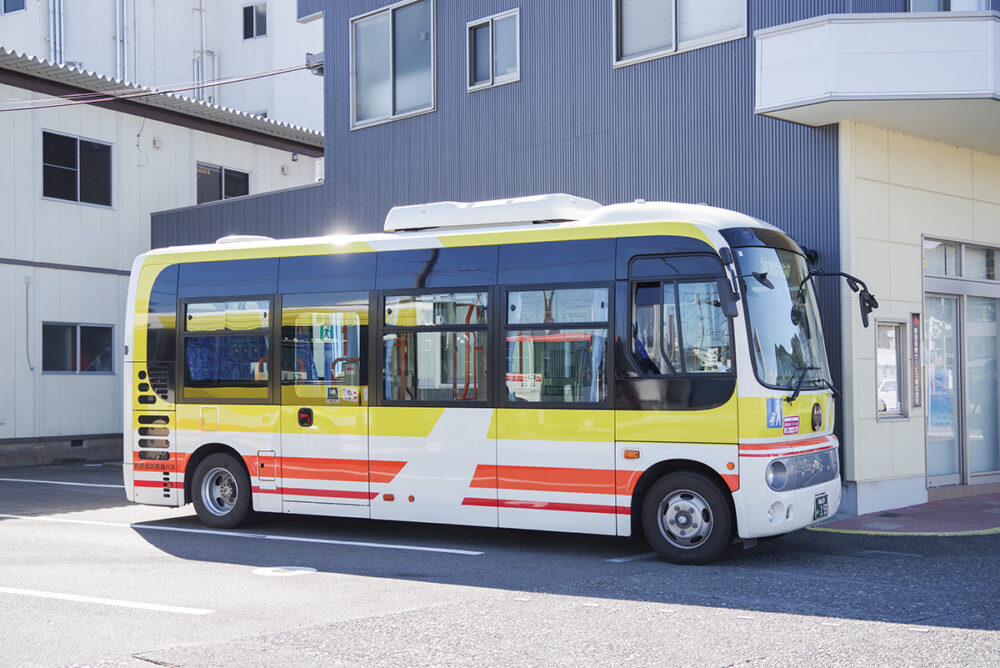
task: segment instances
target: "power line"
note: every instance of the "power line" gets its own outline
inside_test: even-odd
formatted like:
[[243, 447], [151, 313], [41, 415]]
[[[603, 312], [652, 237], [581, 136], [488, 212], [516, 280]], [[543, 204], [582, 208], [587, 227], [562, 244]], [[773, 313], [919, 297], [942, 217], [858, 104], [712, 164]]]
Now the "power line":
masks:
[[6, 100], [7, 103], [25, 102], [24, 106], [14, 106], [0, 107], [0, 113], [6, 112], [45, 109], [119, 100], [171, 94], [236, 83], [280, 75], [311, 68], [314, 66], [305, 64], [296, 66], [236, 77], [214, 80], [202, 83], [190, 82], [167, 87], [137, 89], [133, 88], [123, 88], [118, 90], [70, 94], [48, 102], [39, 103], [35, 100]]

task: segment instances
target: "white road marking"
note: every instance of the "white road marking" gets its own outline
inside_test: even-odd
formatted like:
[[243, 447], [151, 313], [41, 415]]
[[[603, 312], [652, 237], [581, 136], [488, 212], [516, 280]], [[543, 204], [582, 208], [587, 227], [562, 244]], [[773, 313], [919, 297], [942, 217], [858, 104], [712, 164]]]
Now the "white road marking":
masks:
[[295, 566], [289, 566], [285, 567], [264, 567], [253, 569], [251, 573], [264, 576], [291, 576], [302, 575], [316, 572], [316, 568]]
[[101, 484], [91, 483], [85, 483], [62, 481], [39, 480], [27, 479], [0, 478], [0, 482], [17, 482], [24, 483], [45, 484], [71, 486], [76, 486], [102, 488], [124, 489], [124, 485]]
[[653, 558], [658, 556], [658, 553], [652, 552], [627, 557], [623, 557], [607, 559], [605, 561], [612, 563], [622, 563]]
[[182, 607], [113, 599], [77, 595], [16, 588], [0, 587], [0, 594], [8, 594], [70, 601], [137, 609], [193, 615], [204, 615], [211, 614], [213, 610]]
[[0, 518], [100, 526], [123, 528], [129, 528], [140, 531], [160, 531], [267, 540], [348, 546], [452, 554], [467, 556], [481, 556], [485, 552], [460, 549], [354, 541], [261, 534], [244, 532], [149, 525], [145, 524], [131, 524], [46, 517], [36, 517], [0, 514]]

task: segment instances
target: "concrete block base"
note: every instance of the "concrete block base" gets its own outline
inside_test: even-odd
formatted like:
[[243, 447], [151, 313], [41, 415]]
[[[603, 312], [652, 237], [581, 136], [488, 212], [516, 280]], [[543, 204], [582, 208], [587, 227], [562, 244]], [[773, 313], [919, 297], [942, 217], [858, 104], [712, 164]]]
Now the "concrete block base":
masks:
[[0, 468], [24, 466], [36, 466], [62, 463], [95, 462], [114, 460], [121, 461], [122, 457], [123, 440], [120, 436], [116, 438], [89, 438], [58, 440], [46, 440], [39, 442], [0, 443]]
[[925, 475], [910, 477], [858, 482], [852, 481], [845, 482], [838, 516], [852, 516], [926, 503], [928, 499]]

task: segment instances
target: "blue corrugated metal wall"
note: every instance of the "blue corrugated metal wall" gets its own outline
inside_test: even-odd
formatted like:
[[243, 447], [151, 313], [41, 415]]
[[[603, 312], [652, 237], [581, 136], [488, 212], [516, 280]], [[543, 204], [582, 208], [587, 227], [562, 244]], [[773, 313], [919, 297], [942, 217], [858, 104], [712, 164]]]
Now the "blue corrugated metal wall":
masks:
[[[326, 0], [324, 20], [326, 31], [326, 181], [321, 186], [153, 215], [153, 246], [209, 241], [229, 233], [260, 233], [281, 237], [379, 230], [390, 206], [440, 200], [478, 200], [552, 192], [568, 192], [610, 203], [640, 198], [700, 202], [735, 209], [772, 222], [820, 253], [822, 267], [833, 271], [839, 264], [837, 127], [811, 128], [753, 115], [754, 30], [829, 13], [903, 11], [906, 0], [750, 0], [748, 38], [620, 68], [612, 68], [611, 0], [436, 0], [436, 112], [351, 132], [349, 127], [349, 18], [391, 4], [390, 0]], [[466, 22], [519, 6], [521, 31], [521, 81], [469, 94], [466, 90]], [[826, 331], [835, 373], [839, 377], [840, 323], [838, 288], [831, 280], [820, 287]]]

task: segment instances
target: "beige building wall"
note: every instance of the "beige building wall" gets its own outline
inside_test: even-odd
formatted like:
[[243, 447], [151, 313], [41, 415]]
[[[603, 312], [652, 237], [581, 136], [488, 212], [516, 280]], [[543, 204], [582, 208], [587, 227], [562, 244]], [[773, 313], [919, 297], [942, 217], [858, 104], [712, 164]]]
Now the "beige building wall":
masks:
[[[909, 390], [905, 392], [909, 416], [895, 419], [877, 419], [875, 321], [908, 322], [911, 313], [923, 313], [923, 277], [922, 240], [925, 236], [1000, 246], [1000, 156], [949, 146], [856, 122], [840, 124], [841, 250], [844, 270], [865, 280], [881, 304], [869, 328], [863, 329], [855, 294], [843, 288], [844, 394], [843, 398], [845, 451], [846, 510], [862, 513], [926, 502], [925, 407], [913, 408]], [[909, 340], [904, 348], [905, 383], [912, 383]]]
[[[0, 439], [112, 433], [121, 431], [121, 358], [127, 278], [134, 257], [150, 248], [150, 212], [196, 204], [196, 162], [209, 163], [249, 172], [251, 194], [313, 183], [316, 160], [302, 155], [294, 162], [289, 152], [86, 105], [75, 106], [0, 114], [0, 146], [9, 158], [0, 162], [0, 314], [0, 416]], [[112, 207], [48, 199], [42, 197], [42, 132], [52, 131], [112, 145]], [[112, 325], [114, 374], [63, 374], [42, 372], [42, 322]], [[0, 98], [41, 101], [52, 98], [0, 84]], [[79, 266], [82, 270], [41, 267], [39, 263]]]

